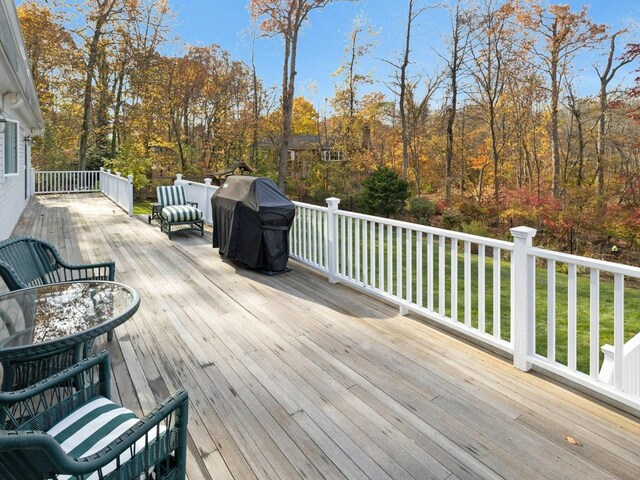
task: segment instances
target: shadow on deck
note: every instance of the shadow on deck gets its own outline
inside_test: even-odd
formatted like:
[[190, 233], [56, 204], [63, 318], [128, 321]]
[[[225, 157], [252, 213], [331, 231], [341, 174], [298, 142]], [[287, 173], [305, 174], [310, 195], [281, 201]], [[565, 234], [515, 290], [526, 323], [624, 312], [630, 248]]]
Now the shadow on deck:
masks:
[[[121, 402], [138, 413], [145, 413], [171, 392], [183, 386], [190, 393], [190, 441], [188, 474], [190, 479], [311, 478], [410, 478], [421, 479], [488, 478], [529, 479], [622, 478], [637, 479], [640, 471], [640, 425], [636, 419], [538, 375], [516, 371], [509, 362], [411, 318], [397, 315], [397, 309], [340, 285], [331, 285], [323, 278], [293, 261], [291, 273], [270, 278], [223, 261], [210, 244], [210, 235], [176, 234], [172, 242], [142, 218], [129, 218], [106, 198], [96, 195], [34, 197], [14, 232], [45, 238], [58, 246], [63, 257], [73, 261], [116, 260], [118, 281], [137, 287], [143, 300], [137, 315], [116, 330], [116, 341], [97, 345], [112, 351], [115, 393]], [[580, 446], [569, 444], [566, 435], [579, 440]]]

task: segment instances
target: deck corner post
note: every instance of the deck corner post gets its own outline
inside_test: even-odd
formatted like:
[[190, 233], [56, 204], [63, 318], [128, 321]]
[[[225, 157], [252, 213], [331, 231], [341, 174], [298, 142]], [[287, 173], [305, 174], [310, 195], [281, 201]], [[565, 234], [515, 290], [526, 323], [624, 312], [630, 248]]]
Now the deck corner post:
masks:
[[[514, 247], [512, 259], [513, 275], [513, 283], [511, 287], [512, 309], [513, 313], [512, 318], [514, 324], [512, 341], [514, 350], [513, 362], [515, 367], [523, 371], [531, 370], [531, 365], [527, 358], [533, 353], [534, 349], [532, 344], [535, 325], [535, 312], [533, 312], [535, 293], [535, 286], [533, 282], [535, 265], [534, 258], [529, 255], [529, 250], [532, 246], [532, 241], [536, 234], [536, 230], [525, 226], [509, 229], [514, 239]], [[495, 322], [501, 319], [494, 319]]]
[[127, 176], [128, 182], [128, 214], [131, 218], [133, 215], [133, 204], [134, 194], [133, 179], [134, 179], [133, 175], [129, 175]]
[[340, 198], [331, 197], [326, 199], [326, 201], [328, 208], [327, 225], [328, 265], [328, 281], [333, 284], [337, 283], [335, 276], [337, 272], [338, 244], [337, 233], [337, 217], [335, 213], [339, 208]]
[[212, 223], [212, 216], [210, 213], [210, 208], [211, 208], [210, 204], [211, 196], [209, 193], [211, 186], [212, 182], [212, 178], [204, 178], [204, 184], [205, 184], [203, 201], [201, 209], [203, 213], [206, 223]]

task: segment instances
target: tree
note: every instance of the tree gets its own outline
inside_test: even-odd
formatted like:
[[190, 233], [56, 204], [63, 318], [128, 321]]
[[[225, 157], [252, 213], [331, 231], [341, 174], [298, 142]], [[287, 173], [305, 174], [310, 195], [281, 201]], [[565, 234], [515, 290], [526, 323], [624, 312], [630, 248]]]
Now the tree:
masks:
[[70, 32], [64, 27], [64, 18], [45, 4], [29, 1], [19, 5], [17, 10], [39, 102], [45, 124], [45, 130], [42, 136], [36, 137], [36, 144], [33, 150], [33, 164], [40, 170], [62, 170], [71, 167], [70, 159], [76, 157], [77, 141], [76, 133], [79, 129], [81, 120], [80, 113], [76, 107], [77, 101], [77, 84], [80, 77], [78, 73], [82, 58]]
[[625, 31], [617, 31], [609, 37], [610, 43], [606, 63], [602, 71], [596, 66], [594, 66], [600, 80], [600, 85], [598, 98], [599, 102], [597, 145], [597, 171], [598, 193], [601, 197], [605, 192], [606, 159], [605, 157], [606, 139], [606, 117], [609, 106], [609, 95], [608, 86], [615, 76], [619, 69], [640, 57], [640, 48], [635, 49], [629, 48], [623, 57], [615, 60], [616, 38]]
[[323, 8], [327, 5], [338, 0], [250, 0], [250, 9], [252, 17], [256, 20], [261, 19], [260, 27], [264, 34], [270, 36], [282, 36], [284, 43], [283, 74], [282, 79], [282, 105], [283, 119], [278, 170], [278, 186], [284, 192], [286, 179], [289, 143], [291, 132], [291, 121], [295, 88], [296, 62], [299, 32], [311, 11]]
[[[517, 55], [522, 54], [516, 51], [515, 32], [511, 24], [513, 9], [510, 1], [497, 8], [496, 0], [482, 0], [480, 18], [475, 30], [476, 36], [469, 51], [473, 60], [470, 73], [475, 81], [476, 102], [481, 106], [484, 120], [489, 130], [491, 145], [491, 154], [493, 166], [494, 200], [498, 206], [500, 199], [500, 192], [499, 169], [501, 153], [505, 143], [499, 140], [499, 131], [500, 127], [499, 114], [506, 83], [507, 69], [515, 63]], [[503, 132], [502, 138], [506, 139], [507, 135]]]
[[446, 159], [445, 198], [448, 203], [451, 198], [451, 191], [453, 176], [454, 138], [454, 127], [457, 110], [457, 99], [459, 87], [459, 74], [465, 61], [468, 51], [471, 32], [471, 12], [460, 8], [460, 4], [456, 2], [455, 10], [452, 13], [452, 28], [449, 49], [449, 58], [444, 58], [447, 64], [446, 69], [446, 74], [449, 84], [450, 103], [447, 107], [446, 134]]
[[526, 10], [522, 10], [518, 17], [524, 26], [535, 35], [538, 41], [531, 44], [532, 49], [541, 62], [540, 66], [549, 78], [550, 84], [550, 109], [551, 150], [553, 167], [552, 189], [554, 197], [558, 198], [562, 192], [560, 183], [561, 175], [560, 148], [559, 128], [558, 121], [560, 92], [563, 79], [567, 72], [574, 57], [580, 50], [593, 47], [601, 40], [605, 29], [604, 25], [594, 24], [588, 17], [588, 6], [584, 6], [578, 13], [571, 12], [569, 5], [550, 5], [545, 7], [539, 3], [534, 3]]
[[370, 53], [374, 45], [370, 38], [378, 34], [367, 24], [366, 18], [358, 15], [353, 22], [351, 32], [347, 35], [348, 43], [344, 50], [345, 56], [343, 62], [332, 75], [343, 79], [341, 84], [335, 86], [335, 93], [331, 103], [337, 114], [335, 131], [339, 139], [340, 146], [349, 158], [363, 145], [357, 141], [358, 127], [362, 130], [370, 127], [363, 124], [358, 116], [361, 106], [359, 95], [362, 86], [374, 83], [371, 74], [363, 74], [358, 72], [359, 64], [362, 58]]
[[121, 0], [92, 0], [89, 10], [86, 15], [88, 26], [90, 30], [89, 35], [84, 35], [86, 60], [84, 72], [83, 113], [78, 155], [78, 166], [79, 170], [85, 170], [87, 165], [86, 157], [91, 127], [91, 119], [96, 68], [99, 59], [102, 41], [111, 20], [119, 11]]
[[408, 182], [400, 178], [396, 172], [386, 167], [380, 167], [369, 175], [363, 182], [363, 188], [360, 202], [360, 206], [364, 212], [374, 215], [381, 215], [388, 217], [395, 215], [403, 208], [406, 201], [410, 195]]
[[[624, 56], [631, 56], [634, 58], [640, 58], [640, 43], [631, 43], [627, 45], [627, 49]], [[630, 94], [635, 97], [640, 96], [640, 75], [635, 80], [635, 86], [631, 89]], [[636, 69], [636, 73], [640, 73], [640, 68]]]

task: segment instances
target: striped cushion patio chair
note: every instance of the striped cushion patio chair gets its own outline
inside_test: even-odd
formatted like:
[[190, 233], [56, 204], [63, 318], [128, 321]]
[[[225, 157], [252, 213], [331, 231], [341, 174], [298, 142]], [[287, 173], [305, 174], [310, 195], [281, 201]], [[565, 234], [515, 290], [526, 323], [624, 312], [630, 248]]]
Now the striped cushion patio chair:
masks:
[[173, 233], [178, 230], [195, 230], [200, 232], [202, 237], [204, 233], [204, 223], [202, 211], [197, 208], [198, 204], [187, 200], [183, 185], [175, 185], [173, 186], [161, 186], [157, 187], [157, 203], [161, 208], [159, 215], [160, 225], [161, 231], [167, 234], [171, 238]]
[[61, 480], [96, 480], [106, 478], [112, 480], [151, 479], [185, 479], [188, 411], [188, 394], [183, 390], [178, 391], [141, 419], [129, 410], [114, 403], [110, 398], [110, 369], [108, 352], [104, 351], [21, 391], [0, 393], [0, 410], [3, 420], [0, 432], [0, 478], [11, 480], [25, 479], [36, 480], [54, 479]]

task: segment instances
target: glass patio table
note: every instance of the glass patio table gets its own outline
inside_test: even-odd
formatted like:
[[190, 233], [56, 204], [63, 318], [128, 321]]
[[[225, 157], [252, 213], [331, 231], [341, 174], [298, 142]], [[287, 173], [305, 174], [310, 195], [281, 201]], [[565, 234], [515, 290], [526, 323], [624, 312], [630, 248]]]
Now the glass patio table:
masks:
[[119, 283], [104, 281], [86, 281], [50, 284], [14, 291], [0, 296], [0, 364], [2, 368], [2, 391], [12, 391], [22, 389], [68, 367], [84, 358], [91, 352], [95, 338], [100, 335], [109, 332], [132, 316], [139, 307], [140, 297], [137, 291], [131, 287]]

